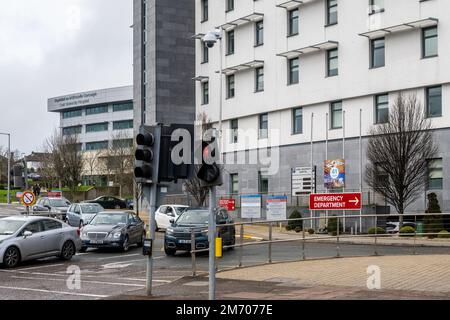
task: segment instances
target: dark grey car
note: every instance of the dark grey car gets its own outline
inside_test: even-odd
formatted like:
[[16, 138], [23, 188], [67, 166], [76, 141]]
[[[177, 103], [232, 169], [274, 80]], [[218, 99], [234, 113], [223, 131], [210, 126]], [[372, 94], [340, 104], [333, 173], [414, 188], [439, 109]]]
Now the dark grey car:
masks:
[[80, 251], [84, 251], [88, 248], [115, 248], [120, 249], [123, 251], [128, 251], [130, 245], [135, 245], [142, 246], [146, 235], [144, 222], [132, 212], [100, 212], [86, 225], [82, 228], [81, 233], [82, 247]]

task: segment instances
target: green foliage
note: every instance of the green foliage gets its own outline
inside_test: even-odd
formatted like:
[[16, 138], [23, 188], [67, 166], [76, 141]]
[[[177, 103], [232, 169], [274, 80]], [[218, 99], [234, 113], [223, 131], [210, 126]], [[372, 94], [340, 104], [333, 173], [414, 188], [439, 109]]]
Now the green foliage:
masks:
[[372, 235], [377, 234], [384, 234], [386, 233], [385, 229], [384, 229], [380, 227], [374, 228], [376, 227], [373, 227], [368, 230], [368, 234]]
[[438, 196], [434, 193], [431, 193], [427, 195], [428, 200], [428, 208], [426, 211], [426, 213], [442, 213], [441, 210], [437, 197]]
[[302, 227], [296, 227], [295, 230], [296, 233], [298, 233], [302, 232]]
[[437, 237], [443, 239], [445, 239], [450, 238], [450, 232], [446, 231], [448, 230], [443, 230], [441, 231], [440, 231]]
[[[337, 236], [337, 223], [338, 219], [335, 217], [331, 217], [328, 219], [327, 230], [328, 232], [334, 234], [335, 232]], [[343, 222], [339, 221], [339, 233], [342, 233], [343, 230], [342, 223]]]
[[427, 215], [425, 217], [423, 222], [424, 228], [424, 233], [430, 234], [428, 237], [432, 238], [437, 236], [435, 234], [439, 232], [444, 229], [443, 218], [441, 214], [440, 216], [441, 211], [439, 203], [437, 199], [437, 195], [434, 193], [429, 193], [428, 196], [428, 208], [426, 211]]
[[315, 232], [315, 230], [313, 229], [308, 229], [308, 233], [311, 235], [313, 235]]
[[[300, 228], [300, 231], [303, 230], [303, 220], [296, 220], [294, 221], [289, 221], [287, 226], [286, 229], [289, 230], [293, 230], [298, 231], [295, 229]], [[289, 219], [301, 219], [302, 217], [301, 213], [299, 211], [295, 210], [290, 216]]]
[[413, 236], [415, 232], [415, 229], [413, 227], [409, 226], [405, 226], [401, 228], [399, 234], [400, 232], [400, 236]]

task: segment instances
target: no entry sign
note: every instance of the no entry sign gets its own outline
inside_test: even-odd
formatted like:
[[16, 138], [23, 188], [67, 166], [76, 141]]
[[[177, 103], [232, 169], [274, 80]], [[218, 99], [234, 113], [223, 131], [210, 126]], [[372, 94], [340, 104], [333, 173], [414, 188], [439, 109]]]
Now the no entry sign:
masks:
[[29, 191], [25, 191], [22, 195], [21, 200], [22, 204], [27, 207], [32, 206], [36, 203], [36, 197], [33, 193]]
[[336, 210], [358, 210], [362, 209], [361, 198], [362, 200], [361, 193], [330, 193], [326, 194], [310, 194], [310, 210], [326, 210], [331, 211]]

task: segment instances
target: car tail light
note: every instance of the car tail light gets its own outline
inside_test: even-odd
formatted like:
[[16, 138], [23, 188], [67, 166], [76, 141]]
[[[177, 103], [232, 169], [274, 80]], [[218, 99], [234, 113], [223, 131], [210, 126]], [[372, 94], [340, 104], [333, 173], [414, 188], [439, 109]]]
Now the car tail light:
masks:
[[79, 229], [78, 227], [77, 232], [78, 237], [80, 237], [81, 231], [80, 227]]

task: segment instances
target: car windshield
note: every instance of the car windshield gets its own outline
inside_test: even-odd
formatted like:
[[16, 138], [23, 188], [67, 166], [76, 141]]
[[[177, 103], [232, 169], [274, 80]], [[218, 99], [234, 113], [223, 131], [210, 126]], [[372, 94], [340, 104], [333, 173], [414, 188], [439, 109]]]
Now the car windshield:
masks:
[[25, 224], [25, 221], [11, 220], [0, 220], [0, 235], [11, 235], [15, 233], [19, 228]]
[[49, 200], [50, 206], [55, 207], [66, 207], [67, 205], [67, 204], [64, 200], [60, 199], [51, 199]]
[[102, 207], [101, 207], [97, 205], [91, 204], [87, 204], [89, 205], [82, 205], [82, 207], [83, 213], [87, 213], [88, 214], [93, 213], [97, 213], [101, 211], [102, 211]]
[[185, 212], [188, 208], [186, 207], [175, 207], [175, 209], [178, 215], [180, 215]]
[[124, 226], [127, 222], [127, 215], [125, 214], [97, 214], [93, 219], [90, 224], [93, 225], [118, 225], [123, 224]]
[[205, 210], [191, 210], [185, 212], [177, 219], [177, 223], [180, 224], [208, 224], [209, 212]]

